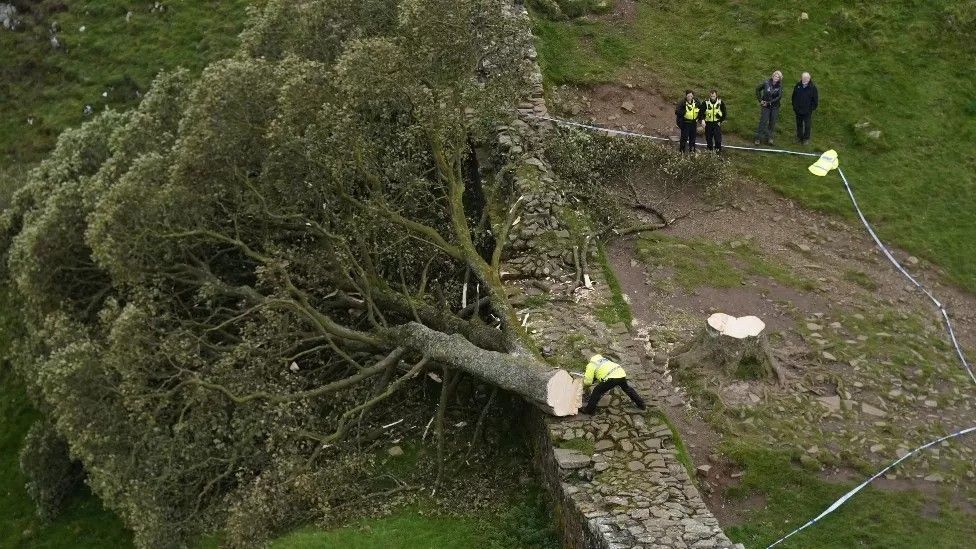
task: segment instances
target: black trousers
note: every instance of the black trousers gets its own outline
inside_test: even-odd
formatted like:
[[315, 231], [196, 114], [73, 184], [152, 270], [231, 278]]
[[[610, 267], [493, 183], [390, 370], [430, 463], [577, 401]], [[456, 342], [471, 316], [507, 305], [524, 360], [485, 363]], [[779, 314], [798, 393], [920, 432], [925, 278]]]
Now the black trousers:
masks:
[[594, 414], [601, 397], [615, 387], [620, 387], [636, 406], [642, 410], [646, 408], [645, 403], [638, 393], [629, 385], [626, 378], [617, 378], [603, 381], [598, 383], [593, 389], [586, 403], [581, 412], [588, 414]]
[[761, 107], [760, 120], [756, 132], [755, 139], [762, 142], [771, 143], [773, 139], [778, 115], [779, 107]]
[[706, 122], [705, 129], [705, 134], [708, 151], [714, 149], [721, 153], [722, 143], [722, 134], [721, 127], [719, 122]]
[[680, 125], [681, 132], [680, 151], [694, 151], [696, 146], [697, 126], [697, 121], [684, 121], [683, 119]]
[[796, 131], [797, 139], [801, 141], [806, 141], [810, 139], [811, 135], [811, 131], [812, 113], [803, 114], [795, 113], [796, 119]]

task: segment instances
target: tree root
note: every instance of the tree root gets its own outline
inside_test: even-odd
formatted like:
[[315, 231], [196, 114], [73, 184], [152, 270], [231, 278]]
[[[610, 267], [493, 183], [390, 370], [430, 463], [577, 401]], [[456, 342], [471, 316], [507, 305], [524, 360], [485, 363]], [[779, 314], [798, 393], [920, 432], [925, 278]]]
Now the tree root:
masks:
[[657, 207], [646, 204], [640, 199], [639, 194], [636, 187], [632, 181], [628, 179], [628, 184], [633, 195], [634, 201], [633, 207], [648, 212], [657, 217], [664, 226], [671, 225], [667, 218]]
[[782, 387], [787, 385], [787, 375], [785, 370], [776, 357], [774, 352], [766, 338], [762, 338], [760, 341], [761, 349], [767, 360], [769, 365], [776, 377], [778, 384]]

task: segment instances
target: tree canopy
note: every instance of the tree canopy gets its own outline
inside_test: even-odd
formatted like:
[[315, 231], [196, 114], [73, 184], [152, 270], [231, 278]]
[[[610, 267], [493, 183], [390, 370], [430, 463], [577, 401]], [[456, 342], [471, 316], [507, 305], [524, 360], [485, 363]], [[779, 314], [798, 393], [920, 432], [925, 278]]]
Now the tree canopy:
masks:
[[[518, 326], [501, 285], [499, 270], [506, 232], [517, 198], [478, 160], [496, 125], [512, 117], [527, 84], [522, 54], [530, 37], [523, 20], [500, 0], [319, 0], [298, 2], [273, 1], [253, 15], [236, 56], [210, 65], [197, 80], [182, 71], [159, 75], [137, 109], [130, 112], [107, 111], [61, 136], [55, 150], [30, 176], [0, 220], [8, 276], [26, 325], [15, 361], [52, 428], [83, 467], [92, 490], [132, 528], [139, 546], [176, 546], [207, 530], [227, 525], [235, 532], [247, 531], [248, 516], [293, 504], [313, 515], [327, 513], [339, 478], [355, 473], [358, 464], [340, 452], [346, 436], [369, 413], [389, 403], [415, 377], [438, 364], [468, 372], [495, 364], [551, 376], [531, 355], [519, 356]], [[456, 307], [467, 281], [481, 292], [468, 308]], [[230, 542], [247, 543], [245, 533]]]

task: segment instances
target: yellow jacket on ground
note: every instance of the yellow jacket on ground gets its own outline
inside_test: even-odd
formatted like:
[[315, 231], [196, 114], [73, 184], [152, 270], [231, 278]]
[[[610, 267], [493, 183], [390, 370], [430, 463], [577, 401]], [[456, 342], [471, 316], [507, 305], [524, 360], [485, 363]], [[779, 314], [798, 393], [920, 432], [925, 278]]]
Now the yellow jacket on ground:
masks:
[[587, 364], [584, 377], [584, 386], [592, 385], [594, 381], [598, 383], [608, 379], [626, 378], [626, 373], [622, 366], [600, 355], [594, 355]]
[[839, 162], [837, 154], [835, 150], [831, 149], [823, 153], [817, 161], [813, 165], [809, 166], [808, 170], [815, 175], [823, 177], [830, 171], [838, 168]]

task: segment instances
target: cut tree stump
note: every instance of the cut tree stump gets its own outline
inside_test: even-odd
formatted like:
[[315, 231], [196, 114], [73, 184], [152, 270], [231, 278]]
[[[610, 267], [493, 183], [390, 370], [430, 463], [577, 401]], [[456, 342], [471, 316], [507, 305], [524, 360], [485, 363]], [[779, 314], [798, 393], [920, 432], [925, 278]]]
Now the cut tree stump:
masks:
[[780, 384], [785, 383], [785, 374], [770, 348], [763, 321], [755, 316], [734, 317], [723, 313], [715, 313], [709, 317], [703, 330], [688, 344], [679, 350], [671, 360], [676, 366], [685, 368], [700, 365], [710, 368], [719, 368], [729, 377], [758, 379], [775, 377]]
[[438, 362], [479, 378], [488, 383], [516, 394], [550, 414], [557, 416], [575, 415], [582, 404], [582, 379], [572, 377], [567, 370], [552, 368], [530, 355], [518, 355], [486, 350], [476, 346], [462, 336], [445, 334], [415, 322], [411, 322], [397, 328], [399, 344], [423, 354]]

